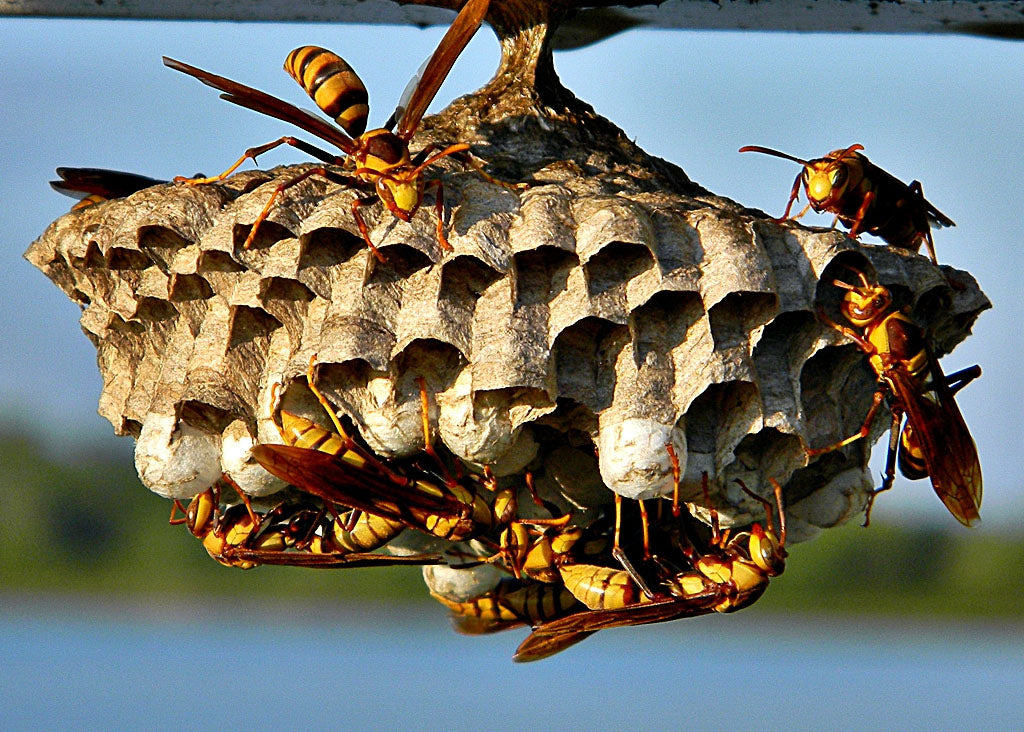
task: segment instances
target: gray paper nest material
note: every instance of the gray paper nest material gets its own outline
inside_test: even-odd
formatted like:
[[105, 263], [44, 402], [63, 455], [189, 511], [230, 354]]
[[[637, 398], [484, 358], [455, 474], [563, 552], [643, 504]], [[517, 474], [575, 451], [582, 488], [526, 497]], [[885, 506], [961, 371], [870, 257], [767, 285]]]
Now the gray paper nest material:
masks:
[[376, 263], [359, 237], [349, 206], [356, 192], [313, 178], [289, 190], [248, 252], [240, 246], [273, 187], [305, 167], [243, 173], [222, 185], [157, 187], [60, 218], [25, 255], [83, 308], [82, 327], [96, 345], [104, 386], [99, 409], [119, 433], [136, 437], [139, 474], [152, 490], [169, 497], [191, 497], [226, 471], [255, 496], [282, 488], [247, 457], [252, 443], [281, 441], [270, 419], [273, 387], [282, 383], [285, 405], [328, 424], [305, 389], [306, 364], [317, 355], [317, 383], [377, 454], [390, 457], [422, 450], [417, 376], [427, 378], [437, 436], [458, 458], [508, 475], [531, 468], [544, 492], [580, 509], [611, 501], [609, 487], [627, 497], [648, 497], [671, 490], [668, 442], [685, 462], [685, 497], [702, 505], [700, 474], [711, 476], [712, 498], [727, 522], [748, 523], [761, 510], [736, 487], [734, 477], [767, 496], [769, 476], [783, 483], [797, 539], [858, 514], [873, 483], [865, 468], [870, 447], [866, 440], [805, 466], [804, 445], [820, 446], [856, 431], [867, 410], [874, 382], [862, 354], [816, 320], [816, 306], [835, 308], [840, 293], [829, 284], [845, 262], [875, 273], [933, 330], [940, 354], [953, 349], [989, 303], [968, 274], [947, 270], [968, 286], [957, 292], [925, 258], [882, 246], [860, 245], [838, 232], [780, 225], [705, 192], [656, 190], [619, 175], [614, 186], [580, 176], [575, 165], [552, 164], [536, 169], [533, 188], [517, 194], [448, 165], [444, 179], [451, 253], [439, 250], [432, 205], [424, 205], [410, 225], [396, 220], [379, 204], [362, 209], [387, 263]]

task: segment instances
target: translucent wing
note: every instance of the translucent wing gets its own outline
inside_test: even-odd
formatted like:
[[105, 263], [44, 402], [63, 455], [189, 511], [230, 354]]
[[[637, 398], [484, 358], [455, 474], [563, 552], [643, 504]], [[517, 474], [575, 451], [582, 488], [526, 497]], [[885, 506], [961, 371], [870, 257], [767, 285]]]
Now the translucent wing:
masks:
[[537, 660], [547, 657], [581, 641], [598, 630], [616, 627], [649, 624], [710, 613], [725, 597], [725, 591], [720, 585], [714, 585], [703, 591], [680, 597], [671, 597], [614, 609], [587, 610], [540, 625], [519, 646], [513, 659], [520, 662]]
[[924, 393], [908, 373], [901, 369], [893, 369], [887, 376], [895, 394], [905, 411], [913, 430], [914, 439], [922, 451], [932, 485], [936, 493], [956, 519], [968, 527], [978, 520], [983, 488], [980, 462], [975, 444], [937, 361], [929, 350], [928, 355], [934, 390]]
[[423, 115], [458, 57], [478, 29], [488, 10], [489, 0], [467, 0], [426, 65], [421, 78], [411, 95], [407, 106], [399, 121], [397, 135], [403, 139], [408, 140], [413, 136]]
[[352, 465], [338, 456], [317, 450], [283, 445], [262, 444], [254, 447], [252, 453], [256, 460], [271, 473], [305, 491], [326, 500], [399, 522], [409, 527], [423, 530], [423, 514], [456, 519], [466, 517], [468, 506], [440, 487], [423, 481], [404, 479], [400, 483], [395, 477], [375, 470], [370, 465], [361, 468]]
[[222, 98], [236, 104], [290, 123], [334, 145], [349, 155], [354, 149], [354, 144], [351, 138], [340, 129], [313, 114], [263, 92], [179, 61], [163, 56], [163, 62], [170, 68], [192, 76], [210, 86], [223, 92]]
[[97, 168], [58, 167], [55, 172], [62, 180], [50, 182], [51, 187], [64, 194], [79, 199], [92, 195], [98, 195], [107, 198], [121, 198], [143, 189], [167, 182], [133, 173]]

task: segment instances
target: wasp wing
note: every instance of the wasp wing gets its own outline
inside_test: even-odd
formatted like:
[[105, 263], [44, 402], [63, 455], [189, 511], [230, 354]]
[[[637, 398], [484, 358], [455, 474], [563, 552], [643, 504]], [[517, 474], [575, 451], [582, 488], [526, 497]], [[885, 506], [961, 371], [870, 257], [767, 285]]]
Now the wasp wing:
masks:
[[277, 565], [313, 568], [350, 568], [399, 565], [431, 565], [444, 563], [443, 557], [439, 554], [394, 555], [368, 553], [319, 553], [288, 551], [272, 551], [232, 547], [222, 552], [225, 558], [246, 561], [264, 565]]
[[399, 121], [397, 135], [404, 140], [409, 140], [415, 132], [423, 115], [458, 57], [476, 32], [486, 15], [489, 5], [489, 0], [467, 0], [424, 68], [419, 82], [412, 93]]
[[579, 642], [595, 632], [608, 628], [656, 623], [711, 613], [725, 597], [725, 591], [717, 584], [704, 590], [681, 597], [668, 597], [650, 602], [612, 609], [585, 610], [538, 626], [518, 647], [514, 656], [515, 661], [522, 662], [542, 659]]
[[399, 483], [395, 476], [385, 474], [373, 468], [371, 463], [358, 468], [338, 456], [318, 450], [285, 445], [263, 444], [253, 448], [252, 455], [268, 471], [302, 490], [328, 501], [402, 523], [412, 528], [423, 529], [422, 520], [416, 516], [425, 514], [451, 518], [460, 518], [466, 515], [468, 507], [449, 492], [428, 481], [405, 478]]
[[347, 154], [353, 153], [355, 147], [352, 139], [341, 130], [313, 114], [266, 93], [168, 57], [163, 57], [164, 64], [173, 69], [197, 78], [205, 84], [223, 92], [222, 98], [238, 105], [290, 123], [334, 145]]
[[925, 199], [922, 199], [925, 206], [928, 220], [931, 225], [937, 228], [952, 227], [956, 224], [947, 216], [938, 210], [935, 206]]
[[982, 474], [976, 446], [936, 358], [928, 348], [927, 352], [931, 382], [924, 392], [905, 368], [897, 367], [887, 372], [887, 379], [913, 428], [913, 438], [922, 452], [933, 488], [952, 515], [965, 525], [970, 526], [980, 518], [979, 512], [982, 496]]
[[53, 189], [74, 198], [81, 199], [89, 195], [97, 195], [109, 198], [121, 198], [149, 187], [165, 183], [165, 181], [127, 172], [97, 168], [58, 167], [55, 172], [62, 180], [49, 182]]

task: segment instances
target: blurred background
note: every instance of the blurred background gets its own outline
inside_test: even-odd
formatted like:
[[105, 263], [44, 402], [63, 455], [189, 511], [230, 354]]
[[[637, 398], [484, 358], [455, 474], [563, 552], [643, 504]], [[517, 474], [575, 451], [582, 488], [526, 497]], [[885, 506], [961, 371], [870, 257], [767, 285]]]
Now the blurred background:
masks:
[[[106, 729], [144, 720], [161, 729], [205, 723], [229, 729], [337, 721], [357, 730], [410, 725], [428, 729], [518, 728], [525, 724], [604, 728], [639, 723], [675, 727], [685, 718], [713, 728], [785, 724], [789, 729], [892, 727], [1020, 726], [1024, 688], [1021, 593], [1024, 588], [1024, 493], [1020, 490], [1022, 422], [1017, 360], [1024, 355], [1018, 245], [1022, 228], [1024, 44], [965, 37], [634, 30], [554, 58], [563, 83], [650, 152], [680, 165], [695, 182], [744, 204], [780, 216], [798, 166], [778, 159], [736, 153], [741, 145], [760, 144], [808, 158], [859, 142], [871, 160], [903, 180], [919, 179], [929, 200], [958, 224], [935, 234], [939, 260], [972, 272], [993, 302], [969, 339], [943, 361], [947, 373], [980, 362], [985, 374], [957, 396], [978, 445], [986, 478], [981, 528], [965, 530], [948, 515], [926, 482], [898, 481], [875, 507], [870, 530], [848, 525], [792, 548], [789, 567], [757, 605], [737, 615], [604, 632], [553, 659], [521, 668], [509, 662], [522, 631], [468, 639], [451, 633], [444, 609], [430, 601], [415, 568], [327, 572], [266, 567], [247, 572], [220, 568], [182, 526], [167, 526], [170, 505], [137, 483], [130, 442], [95, 414], [100, 385], [94, 349], [78, 327], [79, 309], [20, 255], [73, 202], [47, 187], [56, 165], [112, 167], [160, 178], [221, 171], [249, 147], [292, 132], [284, 124], [222, 102], [213, 91], [161, 65], [167, 54], [311, 108], [303, 92], [280, 68], [289, 50], [302, 44], [323, 44], [346, 57], [370, 89], [371, 124], [381, 124], [445, 30], [386, 26], [46, 20], [0, 19], [2, 166], [0, 194], [0, 691], [5, 728], [30, 728], [57, 721]], [[461, 57], [435, 101], [434, 110], [486, 83], [499, 61], [497, 39], [485, 28]], [[302, 160], [289, 148], [261, 157], [261, 168]], [[885, 448], [877, 445], [874, 472], [882, 469]]]

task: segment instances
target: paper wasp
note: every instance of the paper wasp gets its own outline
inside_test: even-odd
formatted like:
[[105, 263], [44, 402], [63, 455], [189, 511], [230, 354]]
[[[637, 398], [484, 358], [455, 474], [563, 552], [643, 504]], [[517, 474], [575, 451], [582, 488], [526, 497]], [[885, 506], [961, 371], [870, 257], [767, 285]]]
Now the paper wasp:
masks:
[[[496, 482], [488, 470], [481, 476], [461, 472], [458, 477], [452, 474], [433, 448], [430, 433], [428, 396], [425, 381], [419, 378], [422, 425], [426, 454], [438, 467], [438, 475], [415, 462], [402, 465], [397, 461], [382, 461], [348, 435], [327, 399], [315, 385], [313, 356], [307, 375], [307, 385], [331, 418], [336, 432], [324, 429], [310, 420], [281, 409], [278, 428], [285, 445], [261, 444], [252, 449], [252, 456], [269, 472], [303, 491], [319, 497], [330, 505], [341, 505], [391, 522], [396, 526], [411, 528], [451, 542], [465, 541], [512, 522], [517, 509], [517, 495], [512, 489], [497, 490]], [[489, 502], [484, 494], [485, 490], [494, 496]]]
[[802, 183], [809, 204], [792, 219], [800, 219], [809, 209], [830, 212], [849, 229], [849, 236], [854, 239], [863, 231], [876, 235], [891, 245], [917, 252], [924, 241], [933, 263], [938, 264], [931, 233], [931, 226], [948, 227], [956, 225], [924, 198], [921, 184], [915, 180], [908, 185], [869, 161], [867, 157], [859, 152], [864, 146], [856, 144], [845, 149], [835, 150], [820, 159], [804, 160], [779, 151], [759, 146], [740, 147], [740, 152], [758, 152], [790, 160], [805, 167], [795, 179], [785, 211], [779, 221], [788, 219]]
[[624, 569], [579, 564], [560, 567], [565, 587], [590, 609], [538, 625], [517, 650], [513, 660], [522, 662], [542, 659], [573, 645], [600, 629], [654, 623], [715, 612], [731, 612], [748, 606], [762, 595], [771, 578], [784, 572], [786, 555], [786, 527], [781, 486], [772, 478], [779, 515], [779, 530], [776, 534], [770, 503], [748, 491], [750, 495], [765, 504], [767, 529], [755, 523], [750, 530], [730, 535], [719, 528], [717, 512], [711, 511], [711, 536], [705, 551], [698, 551], [692, 544], [675, 546], [679, 557], [689, 568], [678, 568], [666, 557], [654, 555], [642, 565], [646, 572], [640, 573], [630, 561], [623, 559]]
[[298, 81], [324, 112], [334, 117], [340, 128], [271, 95], [169, 58], [162, 59], [168, 67], [186, 73], [219, 90], [225, 100], [290, 123], [338, 147], [346, 156], [340, 157], [290, 136], [247, 150], [239, 160], [218, 177], [187, 180], [192, 185], [223, 180], [241, 164], [283, 144], [292, 145], [330, 166], [342, 167], [343, 173], [326, 167], [316, 167], [277, 186], [255, 222], [243, 246], [247, 249], [281, 192], [313, 175], [373, 192], [352, 202], [352, 212], [362, 237], [379, 261], [384, 259], [371, 240], [359, 209], [380, 199], [394, 216], [407, 223], [417, 211], [427, 186], [436, 188], [437, 237], [442, 250], [451, 250], [444, 232], [442, 183], [436, 179], [425, 185], [425, 169], [444, 157], [456, 155], [489, 181], [520, 189], [492, 178], [462, 153], [470, 149], [468, 143], [455, 143], [435, 152], [437, 146], [431, 144], [412, 157], [408, 146], [423, 116], [453, 64], [481, 24], [488, 8], [489, 0], [467, 0], [427, 64], [409, 96], [384, 127], [364, 132], [367, 111], [365, 86], [341, 58], [322, 48], [308, 46], [295, 49], [288, 57], [284, 68]]
[[84, 168], [58, 167], [55, 172], [62, 180], [49, 182], [51, 187], [61, 193], [81, 200], [70, 209], [74, 211], [111, 199], [125, 197], [140, 190], [167, 182], [132, 173], [98, 168]]
[[[838, 325], [819, 310], [822, 321], [849, 338], [866, 353], [879, 385], [862, 427], [853, 435], [832, 445], [806, 450], [809, 458], [837, 449], [869, 435], [870, 426], [883, 402], [888, 401], [892, 414], [887, 460], [882, 486], [873, 492], [867, 505], [864, 526], [868, 525], [873, 503], [878, 494], [892, 487], [897, 459], [902, 473], [909, 479], [930, 477], [933, 488], [952, 515], [968, 527], [978, 520], [982, 494], [982, 475], [977, 449], [954, 398], [954, 393], [980, 375], [981, 369], [976, 365], [945, 376], [920, 327], [893, 305], [892, 293], [882, 285], [872, 285], [862, 271], [858, 271], [859, 287], [836, 279], [832, 284], [846, 290], [840, 309], [842, 314], [855, 328]], [[907, 422], [901, 429], [904, 414]]]
[[456, 602], [436, 593], [431, 593], [434, 598], [451, 610], [453, 625], [458, 632], [465, 634], [483, 634], [496, 632], [526, 624], [537, 625], [583, 609], [576, 599], [563, 585], [504, 579], [493, 589], [479, 596], [463, 602]]
[[[325, 508], [305, 502], [283, 501], [265, 513], [255, 512], [243, 494], [243, 502], [220, 509], [221, 483], [231, 483], [226, 477], [212, 487], [194, 497], [186, 509], [175, 499], [169, 521], [172, 525], [184, 523], [192, 534], [201, 540], [209, 555], [224, 566], [247, 569], [262, 565], [283, 565], [322, 568], [358, 567], [401, 564], [440, 564], [443, 558], [437, 554], [423, 554], [400, 556], [367, 553], [366, 549], [376, 549], [392, 537], [388, 537], [374, 546], [369, 541], [360, 541], [367, 529], [356, 526], [350, 529], [344, 528], [344, 517], [331, 519]], [[356, 542], [345, 542], [348, 535], [356, 536]], [[183, 519], [176, 516], [178, 511], [185, 513]]]

